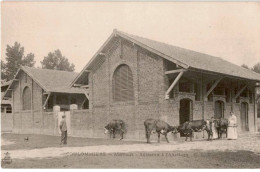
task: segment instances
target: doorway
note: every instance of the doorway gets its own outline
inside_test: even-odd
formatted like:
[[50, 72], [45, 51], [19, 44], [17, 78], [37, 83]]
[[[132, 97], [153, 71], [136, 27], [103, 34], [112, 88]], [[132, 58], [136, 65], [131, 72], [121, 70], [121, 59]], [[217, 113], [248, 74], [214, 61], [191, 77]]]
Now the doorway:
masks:
[[215, 105], [214, 116], [215, 119], [219, 119], [224, 117], [224, 103], [225, 102], [221, 101], [217, 100], [219, 101], [215, 101]]
[[241, 104], [241, 130], [244, 131], [249, 131], [248, 118], [248, 104], [244, 102], [242, 103]]
[[179, 118], [179, 124], [181, 125], [187, 121], [191, 121], [192, 119], [192, 100], [188, 99], [184, 99], [180, 100]]

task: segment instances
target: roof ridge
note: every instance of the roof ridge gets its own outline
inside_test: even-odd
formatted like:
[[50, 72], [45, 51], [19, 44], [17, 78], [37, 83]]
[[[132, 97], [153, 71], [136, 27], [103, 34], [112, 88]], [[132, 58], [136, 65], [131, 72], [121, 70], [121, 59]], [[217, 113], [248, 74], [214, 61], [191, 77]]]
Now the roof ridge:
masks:
[[243, 68], [244, 71], [247, 70], [247, 72], [251, 72], [250, 73], [258, 75], [259, 78], [260, 74], [260, 73], [258, 73], [252, 70], [248, 69], [248, 70], [244, 68], [227, 60], [221, 57], [212, 55], [197, 51], [185, 48], [180, 47], [175, 45], [171, 45], [171, 44], [155, 40], [147, 38], [137, 35], [126, 33], [126, 32], [115, 29], [112, 31], [115, 33], [123, 34], [129, 37], [129, 36], [133, 39], [134, 39], [139, 42], [139, 41], [134, 38], [135, 37], [149, 41], [152, 41], [157, 43], [166, 45], [170, 47], [176, 48], [181, 50], [189, 52], [193, 52], [193, 53], [202, 55], [210, 57], [221, 60], [234, 66], [238, 67]]
[[[117, 30], [115, 31], [123, 34], [124, 34], [133, 36], [148, 40], [163, 44], [173, 47], [181, 49], [187, 51], [191, 51], [195, 53], [198, 53], [209, 56], [214, 57], [221, 58], [219, 59], [226, 60], [222, 58], [222, 57], [210, 55], [205, 53], [194, 50], [189, 49], [185, 48], [170, 44], [170, 43], [163, 42], [148, 38], [137, 35], [127, 33], [122, 31]], [[226, 61], [230, 63], [232, 62]]]
[[40, 70], [50, 71], [57, 72], [62, 72], [71, 73], [78, 74], [80, 73], [67, 71], [61, 70], [51, 69], [47, 69], [32, 67], [26, 66], [22, 66], [20, 67], [26, 68]]

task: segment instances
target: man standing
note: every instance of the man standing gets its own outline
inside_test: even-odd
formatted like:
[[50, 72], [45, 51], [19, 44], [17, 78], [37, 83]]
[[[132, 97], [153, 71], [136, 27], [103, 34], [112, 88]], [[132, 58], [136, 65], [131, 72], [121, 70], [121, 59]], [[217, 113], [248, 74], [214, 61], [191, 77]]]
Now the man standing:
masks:
[[66, 122], [65, 115], [62, 115], [62, 119], [59, 126], [61, 131], [61, 146], [62, 144], [66, 145], [67, 143], [67, 126]]

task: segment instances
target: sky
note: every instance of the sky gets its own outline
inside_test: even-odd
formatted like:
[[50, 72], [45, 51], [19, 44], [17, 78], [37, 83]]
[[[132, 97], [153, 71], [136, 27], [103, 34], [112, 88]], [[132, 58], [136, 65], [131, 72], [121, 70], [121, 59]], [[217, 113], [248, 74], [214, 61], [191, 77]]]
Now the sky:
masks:
[[111, 34], [115, 28], [121, 31], [166, 43], [180, 47], [220, 57], [237, 65], [245, 64], [251, 67], [260, 61], [260, 2], [149, 2], [1, 2], [1, 59], [5, 59], [5, 53], [6, 45], [14, 45], [15, 40], [25, 47], [25, 54], [35, 53], [36, 67], [41, 66], [40, 62], [50, 52], [60, 48], [63, 55], [68, 58], [70, 62], [74, 63], [76, 68], [75, 72], [80, 72], [82, 69]]

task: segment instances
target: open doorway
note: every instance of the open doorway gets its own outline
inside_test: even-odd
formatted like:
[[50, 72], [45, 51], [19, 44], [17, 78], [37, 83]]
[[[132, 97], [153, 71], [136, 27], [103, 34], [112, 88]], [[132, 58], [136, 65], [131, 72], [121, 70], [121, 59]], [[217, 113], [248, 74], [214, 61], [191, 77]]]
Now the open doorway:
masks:
[[179, 123], [180, 125], [186, 122], [187, 121], [191, 121], [192, 119], [192, 100], [188, 99], [183, 99], [181, 100], [180, 101], [179, 117]]

